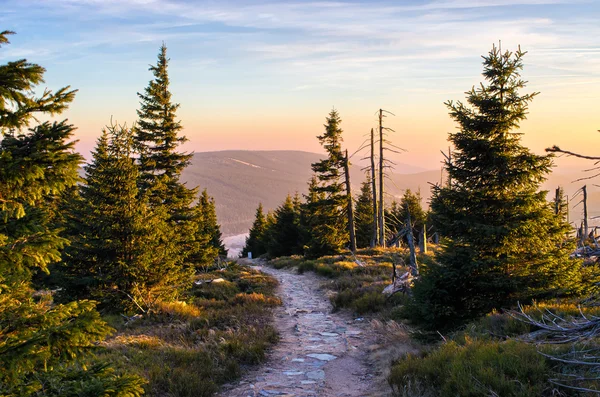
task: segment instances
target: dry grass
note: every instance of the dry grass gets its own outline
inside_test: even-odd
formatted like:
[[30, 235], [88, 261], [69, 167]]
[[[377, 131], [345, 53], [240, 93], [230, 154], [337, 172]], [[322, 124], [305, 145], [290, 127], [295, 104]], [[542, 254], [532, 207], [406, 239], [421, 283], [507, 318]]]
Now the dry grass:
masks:
[[231, 381], [240, 375], [246, 366], [263, 362], [267, 349], [279, 338], [272, 324], [271, 308], [280, 304], [279, 300], [274, 294], [277, 283], [274, 279], [250, 268], [233, 264], [224, 269], [203, 274], [197, 278], [208, 279], [224, 278], [225, 282], [204, 284], [194, 287], [185, 301], [162, 302], [157, 305], [153, 314], [127, 325], [114, 316], [109, 319], [112, 326], [117, 327], [118, 333], [104, 344], [105, 349], [99, 354], [131, 372], [139, 374], [147, 379], [146, 396], [190, 397], [195, 396], [205, 397], [212, 396], [218, 389], [220, 384]]

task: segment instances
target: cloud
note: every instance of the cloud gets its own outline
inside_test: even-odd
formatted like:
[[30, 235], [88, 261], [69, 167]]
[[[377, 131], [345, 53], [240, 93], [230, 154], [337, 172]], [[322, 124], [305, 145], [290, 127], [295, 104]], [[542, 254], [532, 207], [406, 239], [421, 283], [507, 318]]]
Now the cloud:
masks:
[[[71, 36], [62, 42], [49, 44], [45, 54], [49, 56], [69, 51], [94, 55], [99, 47], [109, 47], [117, 54], [128, 51], [131, 56], [133, 46], [165, 40], [188, 50], [189, 62], [199, 62], [202, 57], [210, 58], [212, 66], [239, 64], [290, 82], [290, 89], [310, 90], [320, 85], [335, 86], [354, 84], [366, 90], [377, 84], [383, 85], [415, 79], [433, 79], [441, 73], [461, 79], [479, 69], [478, 56], [500, 40], [506, 48], [515, 48], [519, 43], [530, 52], [525, 60], [535, 67], [535, 75], [545, 75], [549, 71], [557, 70], [576, 75], [591, 74], [598, 75], [599, 51], [595, 41], [600, 34], [596, 19], [584, 11], [594, 6], [588, 3], [569, 0], [445, 0], [412, 2], [380, 1], [347, 2], [337, 1], [204, 1], [200, 2], [165, 0], [25, 0], [26, 7], [49, 15], [47, 23], [78, 20], [86, 21], [77, 35], [80, 39], [74, 47]], [[583, 11], [563, 13], [567, 5], [572, 11], [581, 6]], [[32, 18], [24, 12], [20, 19]]]

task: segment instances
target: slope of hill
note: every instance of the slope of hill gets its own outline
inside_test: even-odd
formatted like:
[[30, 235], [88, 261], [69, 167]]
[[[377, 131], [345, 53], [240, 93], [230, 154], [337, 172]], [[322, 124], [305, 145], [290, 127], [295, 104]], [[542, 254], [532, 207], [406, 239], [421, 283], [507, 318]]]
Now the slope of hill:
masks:
[[[253, 220], [256, 207], [261, 202], [267, 211], [274, 209], [284, 200], [287, 194], [306, 193], [308, 182], [312, 174], [310, 164], [321, 159], [322, 155], [314, 153], [298, 151], [253, 151], [232, 150], [226, 151], [196, 153], [193, 157], [191, 164], [183, 173], [182, 178], [190, 186], [198, 186], [202, 189], [206, 188], [211, 196], [215, 197], [217, 213], [224, 235], [229, 236], [247, 232]], [[391, 175], [387, 192], [392, 196], [400, 195], [405, 188], [417, 190], [420, 186], [425, 198], [429, 198], [429, 180], [439, 180], [439, 171], [428, 171], [415, 174]], [[357, 191], [365, 176], [360, 166], [354, 165], [351, 169], [354, 190]]]
[[[310, 164], [322, 158], [320, 154], [298, 151], [254, 151], [232, 150], [227, 151], [196, 153], [193, 157], [191, 164], [183, 173], [182, 178], [190, 186], [199, 186], [203, 189], [207, 188], [210, 195], [215, 197], [217, 213], [224, 236], [231, 236], [247, 233], [253, 220], [256, 208], [261, 201], [266, 210], [275, 209], [284, 199], [287, 194], [306, 193], [307, 183], [312, 174]], [[386, 189], [388, 200], [400, 197], [407, 188], [416, 191], [420, 190], [426, 207], [431, 195], [431, 184], [446, 178], [438, 170], [426, 171], [409, 174], [392, 174], [387, 178]], [[558, 168], [541, 187], [550, 191], [549, 198], [554, 195], [554, 188], [562, 185], [570, 196], [586, 182], [571, 183], [583, 174], [561, 173]], [[588, 181], [590, 217], [600, 214], [600, 189]], [[360, 184], [366, 177], [358, 164], [351, 168], [354, 192], [358, 191]], [[571, 220], [578, 223], [581, 218], [581, 207], [574, 207], [579, 199], [572, 199], [571, 204]], [[591, 226], [597, 222], [591, 221]]]

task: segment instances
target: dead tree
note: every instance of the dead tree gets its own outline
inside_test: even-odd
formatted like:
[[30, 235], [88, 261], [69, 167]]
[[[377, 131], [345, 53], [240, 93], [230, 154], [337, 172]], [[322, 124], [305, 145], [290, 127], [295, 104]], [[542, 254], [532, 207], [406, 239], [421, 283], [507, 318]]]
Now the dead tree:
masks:
[[389, 168], [393, 168], [394, 162], [386, 158], [384, 154], [387, 151], [398, 153], [405, 150], [394, 145], [385, 137], [388, 132], [396, 132], [391, 128], [383, 126], [383, 119], [389, 115], [395, 116], [394, 114], [388, 111], [379, 108], [378, 114], [379, 128], [379, 198], [378, 209], [379, 245], [385, 248], [386, 244], [385, 233], [386, 233], [385, 210], [385, 188], [384, 182], [386, 175], [385, 169]]
[[583, 198], [583, 215], [584, 231], [586, 237], [589, 234], [588, 223], [588, 218], [587, 197], [587, 185], [582, 186]]
[[383, 142], [384, 144], [383, 135], [383, 109], [379, 109], [379, 203], [378, 207], [379, 211], [378, 223], [379, 229], [379, 246], [386, 247], [385, 234], [385, 212], [384, 189], [384, 151]]
[[553, 361], [566, 364], [572, 367], [579, 367], [596, 375], [589, 377], [571, 376], [558, 373], [556, 378], [549, 380], [553, 384], [574, 390], [600, 394], [599, 390], [586, 387], [600, 381], [600, 358], [598, 349], [580, 346], [586, 342], [596, 340], [600, 335], [600, 317], [585, 314], [580, 308], [580, 316], [576, 318], [561, 317], [547, 309], [539, 309], [541, 315], [535, 317], [525, 312], [520, 304], [519, 310], [508, 312], [512, 317], [531, 326], [536, 330], [518, 338], [526, 343], [543, 344], [569, 344], [573, 346], [562, 354], [549, 354], [540, 352], [540, 354]]
[[576, 208], [579, 204], [583, 204], [583, 216], [581, 230], [579, 234], [581, 246], [584, 246], [587, 237], [589, 233], [588, 226], [588, 220], [587, 197], [587, 186], [585, 185], [577, 191], [572, 197], [576, 197], [581, 194], [583, 198], [575, 206]]
[[350, 238], [350, 247], [352, 252], [355, 253], [357, 248], [356, 243], [355, 225], [354, 220], [353, 202], [351, 190], [350, 174], [349, 167], [349, 159], [348, 152], [346, 149], [345, 153], [344, 166], [345, 180], [347, 195], [347, 204], [348, 226]]
[[421, 253], [427, 253], [428, 249], [427, 244], [427, 228], [425, 223], [420, 233], [419, 248]]
[[373, 232], [371, 244], [372, 248], [379, 245], [379, 228], [378, 215], [376, 178], [375, 157], [375, 152], [374, 131], [371, 127], [370, 142], [370, 163], [371, 183], [372, 191], [373, 213]]

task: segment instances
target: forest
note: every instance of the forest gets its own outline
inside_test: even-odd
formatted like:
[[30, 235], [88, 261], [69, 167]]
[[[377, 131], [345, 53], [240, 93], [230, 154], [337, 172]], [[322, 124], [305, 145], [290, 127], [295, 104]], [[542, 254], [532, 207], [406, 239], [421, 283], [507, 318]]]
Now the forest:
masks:
[[[59, 117], [76, 99], [77, 90], [68, 86], [52, 91], [44, 88], [44, 67], [23, 59], [0, 64], [0, 223], [0, 396], [142, 396], [330, 395], [334, 381], [323, 379], [336, 366], [338, 351], [314, 352], [306, 356], [328, 363], [306, 370], [284, 372], [285, 379], [306, 376], [296, 392], [282, 391], [256, 376], [250, 393], [246, 375], [274, 365], [271, 358], [284, 350], [288, 333], [302, 333], [302, 321], [283, 330], [277, 317], [289, 296], [280, 292], [295, 278], [324, 289], [333, 315], [338, 312], [361, 330], [349, 334], [346, 325], [320, 331], [319, 342], [340, 336], [377, 339], [378, 351], [404, 346], [406, 350], [374, 360], [385, 385], [353, 395], [444, 396], [573, 396], [600, 392], [598, 341], [600, 311], [597, 304], [599, 268], [594, 254], [582, 256], [576, 252], [596, 252], [595, 235], [576, 231], [569, 223], [565, 196], [559, 187], [552, 198], [539, 186], [549, 176], [557, 152], [580, 156], [548, 144], [547, 154], [537, 155], [522, 144], [519, 128], [538, 92], [529, 92], [521, 74], [526, 52], [502, 50], [495, 45], [483, 58], [482, 84], [469, 89], [464, 100], [449, 100], [445, 104], [458, 129], [448, 134], [452, 149], [444, 158], [445, 180], [431, 185], [432, 197], [427, 207], [418, 191], [406, 190], [398, 200], [386, 196], [386, 173], [392, 165], [387, 154], [401, 150], [392, 143], [386, 121], [390, 111], [378, 109], [378, 122], [361, 148], [344, 148], [342, 115], [332, 108], [317, 139], [326, 156], [313, 164], [307, 194], [290, 193], [273, 212], [258, 206], [241, 258], [227, 258], [213, 198], [207, 190], [187, 185], [180, 178], [192, 155], [180, 149], [186, 140], [170, 88], [167, 48], [164, 43], [149, 70], [149, 84], [138, 93], [137, 119], [130, 125], [110, 119], [99, 135], [89, 163], [75, 149], [75, 126]], [[352, 192], [349, 150], [369, 159], [360, 191]], [[328, 313], [300, 307], [290, 318], [321, 314], [331, 321]], [[0, 33], [1, 50], [10, 44], [11, 30]], [[306, 358], [293, 358], [300, 366]]]

